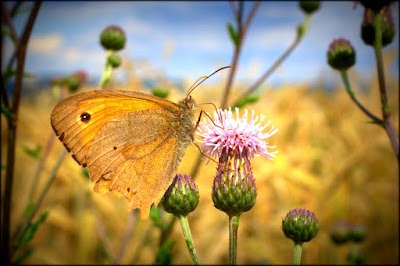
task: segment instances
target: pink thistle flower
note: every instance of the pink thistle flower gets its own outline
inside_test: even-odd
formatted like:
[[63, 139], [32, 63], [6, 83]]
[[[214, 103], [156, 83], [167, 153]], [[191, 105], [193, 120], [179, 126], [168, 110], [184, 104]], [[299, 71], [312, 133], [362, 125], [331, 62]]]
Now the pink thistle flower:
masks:
[[277, 146], [268, 146], [268, 139], [279, 130], [273, 126], [265, 132], [266, 128], [270, 125], [270, 120], [264, 125], [265, 115], [255, 116], [254, 109], [249, 120], [247, 108], [241, 119], [239, 113], [239, 108], [235, 108], [236, 114], [235, 119], [230, 107], [229, 110], [218, 109], [214, 114], [214, 120], [206, 119], [200, 122], [196, 133], [203, 139], [198, 142], [202, 142], [201, 148], [206, 155], [213, 157], [229, 156], [229, 153], [233, 153], [238, 158], [245, 158], [250, 159], [256, 156], [262, 156], [268, 159], [273, 159], [276, 155], [277, 151], [272, 152], [269, 150]]

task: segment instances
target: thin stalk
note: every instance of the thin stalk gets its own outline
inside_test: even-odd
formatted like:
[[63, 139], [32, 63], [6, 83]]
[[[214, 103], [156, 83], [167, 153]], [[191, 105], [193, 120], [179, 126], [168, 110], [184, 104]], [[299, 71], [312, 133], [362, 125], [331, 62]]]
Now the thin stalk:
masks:
[[199, 262], [199, 260], [197, 254], [197, 253], [194, 242], [192, 236], [188, 221], [187, 216], [182, 216], [182, 215], [178, 217], [181, 224], [182, 229], [183, 233], [189, 252], [194, 264], [197, 265], [201, 264]]
[[[158, 246], [162, 247], [163, 245], [167, 240], [177, 219], [176, 216], [173, 216], [170, 221], [168, 225], [162, 230], [160, 240], [160, 245]], [[200, 168], [201, 163], [201, 159], [203, 155], [200, 152], [195, 160], [195, 165], [194, 165], [190, 174], [190, 175], [192, 178], [194, 180], [198, 173]]]
[[288, 48], [274, 63], [258, 80], [241, 95], [238, 97], [236, 101], [234, 101], [235, 105], [242, 99], [246, 98], [247, 97], [253, 93], [263, 82], [269, 78], [269, 77], [281, 64], [293, 51], [298, 45], [300, 42], [301, 38], [296, 38], [294, 41]]
[[231, 5], [235, 15], [237, 21], [237, 25], [239, 33], [239, 41], [237, 45], [235, 45], [234, 54], [231, 63], [231, 70], [228, 77], [227, 83], [225, 87], [223, 97], [222, 96], [221, 108], [226, 108], [228, 103], [228, 99], [231, 91], [233, 82], [236, 72], [242, 47], [244, 42], [244, 39], [251, 21], [254, 17], [257, 10], [260, 4], [260, 1], [255, 2], [252, 7], [251, 11], [250, 11], [246, 21], [243, 23], [242, 19], [243, 15], [243, 5], [244, 5], [243, 1], [239, 1], [239, 8], [233, 2]]
[[384, 72], [384, 67], [382, 55], [382, 11], [376, 14], [374, 22], [375, 32], [374, 50], [376, 61], [377, 70], [378, 76], [379, 87], [381, 102], [382, 116], [383, 118], [382, 125], [385, 129], [388, 136], [390, 140], [395, 153], [397, 159], [400, 161], [399, 152], [399, 142], [398, 135], [391, 119], [391, 116], [387, 98], [386, 86]]
[[348, 74], [346, 70], [342, 70], [344, 71], [340, 71], [341, 76], [347, 92], [353, 101], [360, 109], [362, 111], [370, 118], [374, 121], [373, 122], [377, 124], [382, 126], [382, 120], [370, 112], [359, 102], [354, 93], [352, 89], [349, 81]]
[[29, 195], [29, 200], [32, 201], [33, 201], [34, 193], [36, 192], [37, 186], [39, 183], [38, 181], [41, 173], [43, 169], [48, 156], [56, 138], [53, 132], [51, 132], [51, 134], [48, 139], [47, 143], [43, 152], [42, 153], [41, 157], [38, 164], [34, 175], [33, 178], [34, 181], [31, 187], [31, 189]]
[[64, 158], [67, 153], [66, 149], [62, 149], [56, 163], [53, 168], [37, 201], [33, 206], [33, 208], [30, 212], [27, 217], [23, 222], [18, 228], [14, 234], [14, 236], [15, 242], [19, 242], [20, 237], [22, 237], [28, 228], [33, 218], [36, 214], [40, 207], [44, 199], [44, 198], [49, 190], [53, 181]]
[[129, 215], [125, 230], [124, 231], [120, 247], [115, 260], [117, 264], [122, 264], [122, 260], [124, 256], [127, 249], [130, 238], [132, 233], [134, 229], [134, 225], [137, 220], [138, 213], [138, 209], [134, 209], [136, 210], [131, 211]]
[[112, 53], [111, 49], [110, 51], [109, 49], [106, 54], [106, 62], [105, 67], [102, 74], [99, 84], [99, 87], [102, 89], [104, 89], [105, 86], [107, 86], [111, 79], [112, 71], [113, 73], [113, 68], [110, 63], [109, 64], [108, 58]]
[[7, 160], [4, 200], [2, 222], [1, 249], [5, 264], [9, 264], [10, 260], [10, 222], [11, 206], [15, 157], [15, 149], [17, 129], [18, 115], [19, 106], [21, 98], [23, 78], [24, 72], [26, 51], [28, 43], [32, 30], [35, 21], [42, 1], [38, 1], [33, 4], [32, 10], [29, 16], [23, 33], [21, 38], [18, 42], [18, 46], [16, 47], [17, 63], [15, 82], [13, 94], [13, 100], [11, 108], [11, 111], [13, 115], [12, 119], [8, 119], [8, 126], [9, 130], [8, 135]]
[[301, 264], [302, 248], [302, 244], [304, 243], [296, 243], [294, 244], [293, 259], [293, 265], [299, 265]]
[[236, 265], [237, 259], [237, 240], [238, 242], [237, 236], [239, 224], [239, 221], [240, 215], [236, 215], [238, 216], [229, 216], [229, 265]]

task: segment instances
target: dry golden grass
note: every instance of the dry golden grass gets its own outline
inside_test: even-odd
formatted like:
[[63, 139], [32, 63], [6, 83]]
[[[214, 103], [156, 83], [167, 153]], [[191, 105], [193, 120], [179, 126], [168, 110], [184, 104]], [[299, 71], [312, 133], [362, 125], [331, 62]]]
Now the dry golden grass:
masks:
[[[281, 230], [281, 220], [290, 209], [297, 207], [313, 210], [319, 219], [320, 231], [314, 240], [304, 245], [302, 263], [335, 264], [345, 263], [346, 250], [351, 246], [337, 247], [329, 239], [329, 228], [339, 219], [345, 219], [351, 222], [364, 224], [368, 229], [367, 240], [361, 245], [367, 254], [367, 263], [399, 263], [399, 187], [398, 164], [388, 138], [383, 129], [367, 123], [368, 119], [352, 102], [340, 86], [328, 95], [321, 89], [312, 91], [307, 84], [264, 90], [258, 103], [247, 108], [266, 115], [279, 130], [269, 142], [280, 150], [276, 159], [270, 161], [257, 157], [252, 161], [258, 189], [257, 203], [252, 210], [242, 215], [239, 229], [238, 264], [253, 264], [269, 262], [275, 264], [290, 264], [292, 260], [292, 242], [285, 238]], [[67, 154], [40, 211], [49, 211], [49, 216], [31, 243], [35, 252], [24, 262], [30, 264], [94, 264], [111, 263], [103, 254], [99, 228], [103, 228], [113, 256], [117, 254], [129, 216], [127, 202], [123, 199], [99, 196], [92, 191], [90, 182], [82, 175], [81, 167]], [[54, 137], [48, 116], [56, 102], [52, 100], [48, 91], [43, 91], [34, 98], [24, 99], [21, 105], [18, 131], [14, 189], [12, 211], [12, 226], [16, 225], [28, 200], [32, 184], [42, 188], [63, 146], [57, 139], [54, 144], [39, 180], [32, 180], [38, 163], [23, 151], [23, 146], [35, 147], [39, 145], [44, 148], [50, 136]], [[213, 177], [215, 173], [215, 164], [211, 161], [207, 166], [204, 162], [196, 181], [200, 191], [200, 203], [189, 219], [201, 263], [207, 264], [226, 263], [228, 247], [228, 217], [214, 208], [210, 195]], [[159, 232], [150, 221], [137, 221], [129, 241], [127, 251], [121, 262], [132, 264], [153, 264], [159, 238]], [[192, 264], [178, 223], [176, 222], [172, 237], [175, 242], [173, 264]], [[371, 80], [371, 93], [361, 93], [354, 87], [362, 102], [376, 114], [380, 115], [379, 97], [375, 80]], [[390, 105], [397, 130], [398, 126], [399, 88], [396, 80], [389, 80]], [[203, 85], [194, 92], [197, 102], [211, 102], [209, 96], [221, 91], [222, 86], [214, 87]], [[188, 173], [198, 152], [193, 144], [188, 149], [179, 172]], [[6, 141], [6, 126], [2, 126], [2, 165], [4, 165]], [[181, 94], [173, 93], [171, 99], [182, 98]]]

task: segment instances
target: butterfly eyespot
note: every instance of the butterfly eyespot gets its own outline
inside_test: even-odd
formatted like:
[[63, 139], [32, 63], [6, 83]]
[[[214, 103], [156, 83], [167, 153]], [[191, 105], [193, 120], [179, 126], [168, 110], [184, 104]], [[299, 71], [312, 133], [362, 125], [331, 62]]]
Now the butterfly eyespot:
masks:
[[115, 146], [113, 146], [113, 149], [116, 150], [118, 148]]
[[85, 112], [81, 114], [80, 117], [81, 121], [84, 122], [89, 122], [89, 121], [91, 118], [90, 114], [89, 114], [86, 112]]
[[128, 186], [127, 190], [128, 194], [130, 192], [130, 188]]

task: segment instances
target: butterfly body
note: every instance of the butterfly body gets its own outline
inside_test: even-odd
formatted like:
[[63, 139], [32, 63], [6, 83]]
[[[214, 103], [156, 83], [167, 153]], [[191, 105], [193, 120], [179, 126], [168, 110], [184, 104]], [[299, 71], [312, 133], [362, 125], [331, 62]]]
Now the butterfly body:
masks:
[[108, 193], [125, 196], [130, 203], [130, 209], [140, 208], [142, 218], [147, 218], [151, 204], [158, 203], [171, 183], [187, 147], [193, 141], [195, 128], [195, 119], [193, 111], [195, 105], [191, 96], [176, 104], [170, 101], [139, 92], [95, 90], [74, 95], [57, 104], [51, 115], [51, 123], [57, 135], [79, 164], [88, 167], [91, 180], [95, 183], [94, 190], [101, 193]]

